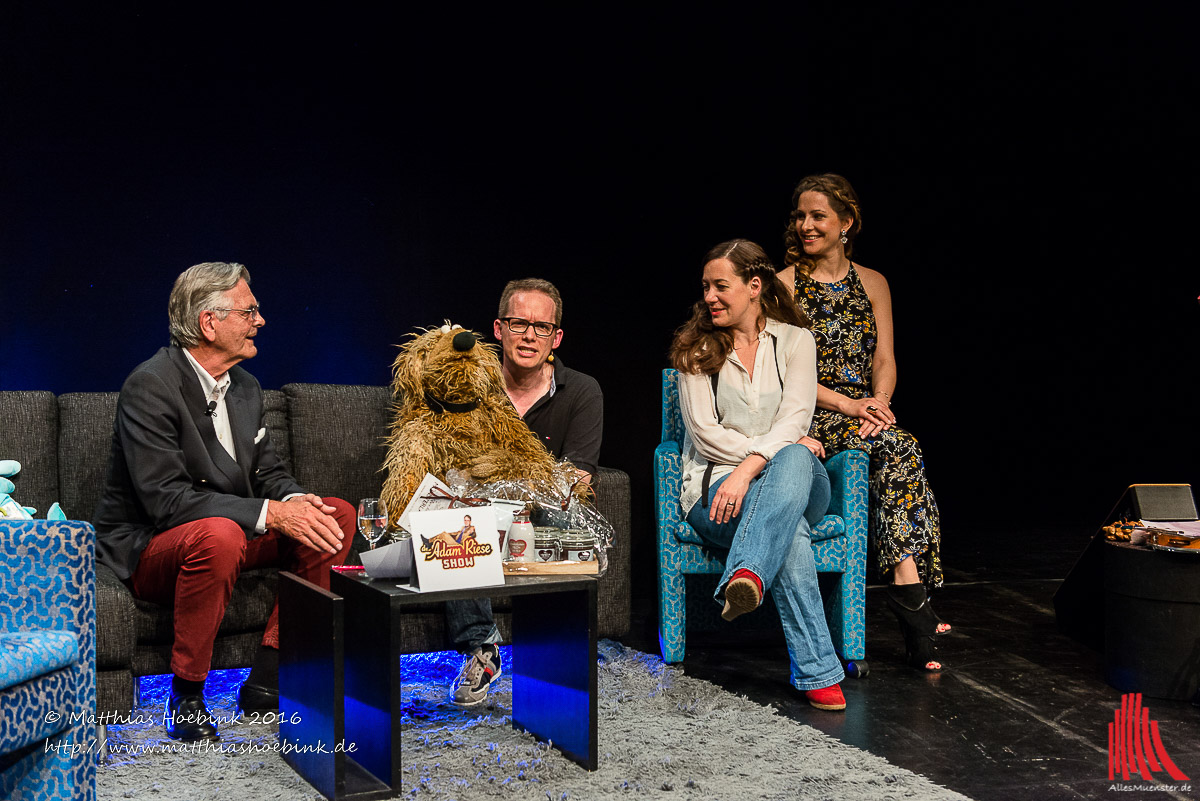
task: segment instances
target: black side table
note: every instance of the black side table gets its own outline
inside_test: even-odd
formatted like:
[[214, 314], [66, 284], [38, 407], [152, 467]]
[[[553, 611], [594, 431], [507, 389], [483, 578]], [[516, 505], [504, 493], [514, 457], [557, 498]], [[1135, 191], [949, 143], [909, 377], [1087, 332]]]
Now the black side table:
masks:
[[1178, 700], [1191, 699], [1200, 687], [1200, 554], [1163, 552], [1122, 542], [1107, 541], [1104, 550], [1104, 630], [1105, 678], [1110, 685], [1124, 692], [1139, 692], [1150, 697]]
[[333, 571], [328, 592], [285, 571], [280, 581], [280, 748], [287, 763], [331, 801], [383, 798], [401, 791], [400, 713], [403, 647], [400, 619], [406, 607], [424, 603], [478, 597], [513, 597], [511, 658], [513, 726], [550, 741], [567, 756], [591, 771], [597, 767], [597, 581], [588, 575], [508, 577], [502, 587], [422, 593], [400, 589], [395, 579], [370, 579], [360, 574]]

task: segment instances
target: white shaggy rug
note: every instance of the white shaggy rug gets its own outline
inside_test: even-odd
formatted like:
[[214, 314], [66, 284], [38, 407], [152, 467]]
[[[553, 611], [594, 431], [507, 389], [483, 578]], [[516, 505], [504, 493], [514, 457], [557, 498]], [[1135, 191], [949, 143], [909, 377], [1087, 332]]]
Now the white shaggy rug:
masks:
[[[422, 677], [404, 685], [402, 798], [467, 801], [498, 798], [556, 801], [631, 798], [725, 801], [788, 799], [920, 799], [926, 801], [966, 798], [928, 780], [709, 683], [689, 677], [655, 657], [606, 640], [599, 647], [599, 770], [589, 773], [531, 736], [511, 729], [511, 681], [503, 675], [485, 707], [467, 712], [446, 702], [447, 687], [462, 659], [452, 652], [417, 657], [405, 667], [405, 675]], [[164, 737], [161, 719], [165, 685], [143, 692], [147, 702], [134, 715], [149, 722], [110, 728], [110, 759], [98, 772], [98, 799], [202, 800], [207, 799], [321, 799], [320, 795], [286, 765], [277, 751], [277, 725], [223, 724], [220, 743], [182, 749]], [[214, 715], [231, 717], [239, 673], [235, 672], [225, 690], [208, 690]]]

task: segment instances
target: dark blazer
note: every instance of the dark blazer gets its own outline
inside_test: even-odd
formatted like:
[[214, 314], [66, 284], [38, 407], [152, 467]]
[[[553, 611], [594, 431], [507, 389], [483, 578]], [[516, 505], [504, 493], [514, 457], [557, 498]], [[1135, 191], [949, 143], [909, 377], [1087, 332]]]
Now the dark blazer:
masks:
[[256, 379], [238, 365], [230, 370], [231, 385], [224, 396], [238, 462], [231, 458], [217, 439], [212, 419], [205, 414], [208, 404], [192, 366], [179, 346], [161, 348], [152, 358], [138, 366], [125, 381], [118, 400], [105, 487], [94, 517], [97, 534], [96, 558], [123, 579], [129, 578], [151, 537], [170, 528], [208, 517], [226, 517], [238, 523], [251, 538], [265, 499], [279, 500], [289, 494], [303, 492], [279, 459], [264, 428], [262, 390]]

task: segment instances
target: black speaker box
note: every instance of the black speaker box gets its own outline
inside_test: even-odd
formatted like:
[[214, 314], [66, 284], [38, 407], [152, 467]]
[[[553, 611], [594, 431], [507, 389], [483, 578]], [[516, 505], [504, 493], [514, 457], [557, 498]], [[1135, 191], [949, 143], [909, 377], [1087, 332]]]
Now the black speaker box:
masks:
[[[1104, 650], [1105, 621], [1104, 616], [1104, 533], [1099, 529], [1069, 573], [1053, 598], [1059, 630], [1098, 651]], [[1198, 516], [1190, 484], [1134, 484], [1127, 488], [1099, 528], [1121, 520], [1170, 521], [1197, 520]]]
[[1197, 511], [1189, 484], [1137, 484], [1129, 486], [1102, 526], [1116, 521], [1139, 519], [1145, 521], [1186, 521], [1198, 519]]

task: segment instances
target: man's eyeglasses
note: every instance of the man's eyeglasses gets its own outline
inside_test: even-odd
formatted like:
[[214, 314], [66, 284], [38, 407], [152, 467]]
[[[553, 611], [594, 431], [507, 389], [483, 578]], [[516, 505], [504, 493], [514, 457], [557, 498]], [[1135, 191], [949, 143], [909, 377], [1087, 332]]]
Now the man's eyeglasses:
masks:
[[555, 332], [556, 328], [554, 324], [547, 322], [534, 322], [521, 318], [509, 317], [500, 319], [507, 325], [509, 332], [516, 334], [523, 334], [532, 326], [537, 337], [545, 338], [549, 337]]
[[244, 309], [220, 308], [212, 308], [211, 311], [218, 312], [235, 312], [241, 315], [248, 320], [254, 320], [256, 317], [261, 318], [260, 305], [256, 304]]

